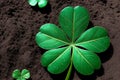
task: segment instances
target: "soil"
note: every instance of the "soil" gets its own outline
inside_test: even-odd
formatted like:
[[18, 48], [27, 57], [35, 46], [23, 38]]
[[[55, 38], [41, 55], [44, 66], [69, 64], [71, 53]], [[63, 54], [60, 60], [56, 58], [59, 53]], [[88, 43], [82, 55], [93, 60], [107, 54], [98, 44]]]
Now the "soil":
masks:
[[59, 13], [64, 7], [69, 6], [75, 6], [80, 5], [85, 7], [89, 10], [91, 18], [90, 22], [94, 25], [99, 25], [105, 27], [108, 31], [110, 38], [111, 42], [111, 46], [110, 47], [106, 52], [102, 53], [99, 55], [102, 61], [102, 66], [100, 70], [96, 71], [93, 75], [89, 76], [85, 76], [81, 75], [78, 73], [73, 69], [72, 75], [71, 76], [71, 80], [119, 80], [120, 78], [120, 27], [120, 0], [49, 0], [49, 4], [44, 8], [40, 9], [36, 6], [37, 7], [32, 7], [28, 4], [27, 0], [0, 0], [0, 80], [13, 80], [11, 76], [13, 70], [17, 69], [21, 70], [25, 68], [31, 71], [31, 78], [28, 80], [64, 80], [65, 76], [65, 72], [59, 75], [53, 75], [48, 72], [47, 72], [46, 68], [42, 67], [40, 63], [40, 58], [44, 51], [43, 49], [39, 48], [36, 44], [35, 40], [35, 36], [38, 31], [39, 27], [45, 23], [53, 23], [59, 26], [58, 21], [58, 17]]

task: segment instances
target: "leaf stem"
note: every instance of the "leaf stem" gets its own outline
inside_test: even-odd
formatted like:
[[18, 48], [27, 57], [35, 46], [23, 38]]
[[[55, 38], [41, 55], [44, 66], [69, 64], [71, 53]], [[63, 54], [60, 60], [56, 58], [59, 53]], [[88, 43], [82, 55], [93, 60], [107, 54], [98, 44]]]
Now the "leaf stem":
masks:
[[65, 80], [69, 80], [71, 74], [72, 68], [72, 61], [71, 59], [71, 63], [67, 74]]

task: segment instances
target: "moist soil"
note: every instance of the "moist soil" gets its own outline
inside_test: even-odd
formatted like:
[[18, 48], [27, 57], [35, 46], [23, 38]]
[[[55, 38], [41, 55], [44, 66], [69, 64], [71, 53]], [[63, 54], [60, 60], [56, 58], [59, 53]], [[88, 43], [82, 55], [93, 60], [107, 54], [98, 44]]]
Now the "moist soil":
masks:
[[37, 7], [32, 7], [28, 4], [27, 0], [0, 0], [0, 80], [13, 80], [11, 76], [13, 70], [18, 69], [22, 70], [22, 69], [26, 68], [26, 69], [30, 70], [31, 76], [32, 77], [28, 80], [64, 80], [66, 73], [66, 71], [63, 73], [59, 75], [54, 75], [49, 73], [45, 68], [41, 66], [40, 59], [41, 55], [46, 51], [37, 46], [35, 40], [35, 36], [40, 26], [46, 23], [52, 23], [58, 25], [58, 19], [59, 13], [64, 7], [69, 6], [76, 6], [78, 5], [86, 7], [89, 10], [91, 18], [89, 26], [99, 25], [102, 26], [108, 30], [109, 36], [110, 36], [111, 44], [108, 50], [103, 53], [99, 54], [100, 57], [102, 62], [102, 66], [100, 70], [95, 71], [95, 73], [90, 76], [85, 76], [78, 74], [74, 68], [73, 69], [71, 77], [71, 80], [119, 80], [120, 78], [120, 0], [49, 0], [49, 4], [44, 8], [40, 9], [36, 6]]

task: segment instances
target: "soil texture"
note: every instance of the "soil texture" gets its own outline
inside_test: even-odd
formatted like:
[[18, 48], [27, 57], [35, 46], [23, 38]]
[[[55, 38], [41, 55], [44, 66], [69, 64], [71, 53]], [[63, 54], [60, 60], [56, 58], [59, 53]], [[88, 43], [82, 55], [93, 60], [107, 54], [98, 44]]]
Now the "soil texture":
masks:
[[59, 75], [53, 75], [49, 73], [46, 69], [46, 68], [42, 67], [40, 63], [40, 58], [43, 53], [44, 53], [44, 50], [40, 48], [36, 45], [35, 38], [36, 33], [37, 33], [40, 26], [46, 23], [52, 23], [58, 25], [58, 19], [59, 13], [64, 7], [69, 6], [76, 6], [80, 5], [85, 7], [89, 10], [91, 18], [90, 23], [90, 25], [98, 25], [102, 26], [107, 29], [110, 37], [111, 43], [111, 45], [108, 50], [103, 53], [99, 54], [100, 57], [102, 61], [102, 66], [100, 70], [96, 71], [93, 75], [89, 76], [85, 76], [81, 75], [78, 73], [73, 69], [72, 75], [71, 76], [71, 80], [119, 80], [120, 78], [120, 0], [49, 0], [49, 4], [44, 8], [40, 9], [36, 6], [37, 7], [32, 7], [28, 4], [27, 0], [0, 0], [0, 80], [13, 80], [11, 75], [13, 70], [18, 69], [23, 69], [25, 68], [31, 71], [31, 78], [28, 80], [64, 80], [66, 74], [65, 72]]

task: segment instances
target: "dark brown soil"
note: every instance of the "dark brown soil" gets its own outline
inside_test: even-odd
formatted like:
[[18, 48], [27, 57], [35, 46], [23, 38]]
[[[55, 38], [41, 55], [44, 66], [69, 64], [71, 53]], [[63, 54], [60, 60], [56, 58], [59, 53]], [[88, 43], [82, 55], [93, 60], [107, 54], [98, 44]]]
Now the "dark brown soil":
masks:
[[85, 7], [89, 10], [91, 17], [91, 23], [94, 25], [100, 25], [104, 27], [108, 30], [111, 41], [111, 45], [109, 49], [105, 52], [101, 54], [100, 55], [103, 64], [101, 69], [95, 72], [93, 75], [89, 76], [83, 76], [79, 74], [73, 69], [73, 74], [72, 72], [71, 80], [119, 80], [120, 78], [120, 0], [49, 0], [49, 3], [46, 8], [42, 9], [40, 9], [36, 7], [31, 7], [27, 2], [27, 0], [0, 0], [0, 80], [13, 80], [11, 76], [12, 71], [16, 69], [23, 69], [25, 68], [31, 71], [31, 79], [28, 80], [64, 80], [65, 73], [58, 75], [53, 75], [49, 73], [46, 69], [42, 67], [39, 60], [44, 50], [38, 47], [35, 42], [35, 35], [38, 31], [39, 27], [45, 23], [53, 23], [58, 25], [58, 21], [57, 21], [60, 10], [69, 5], [74, 6], [81, 5]]

